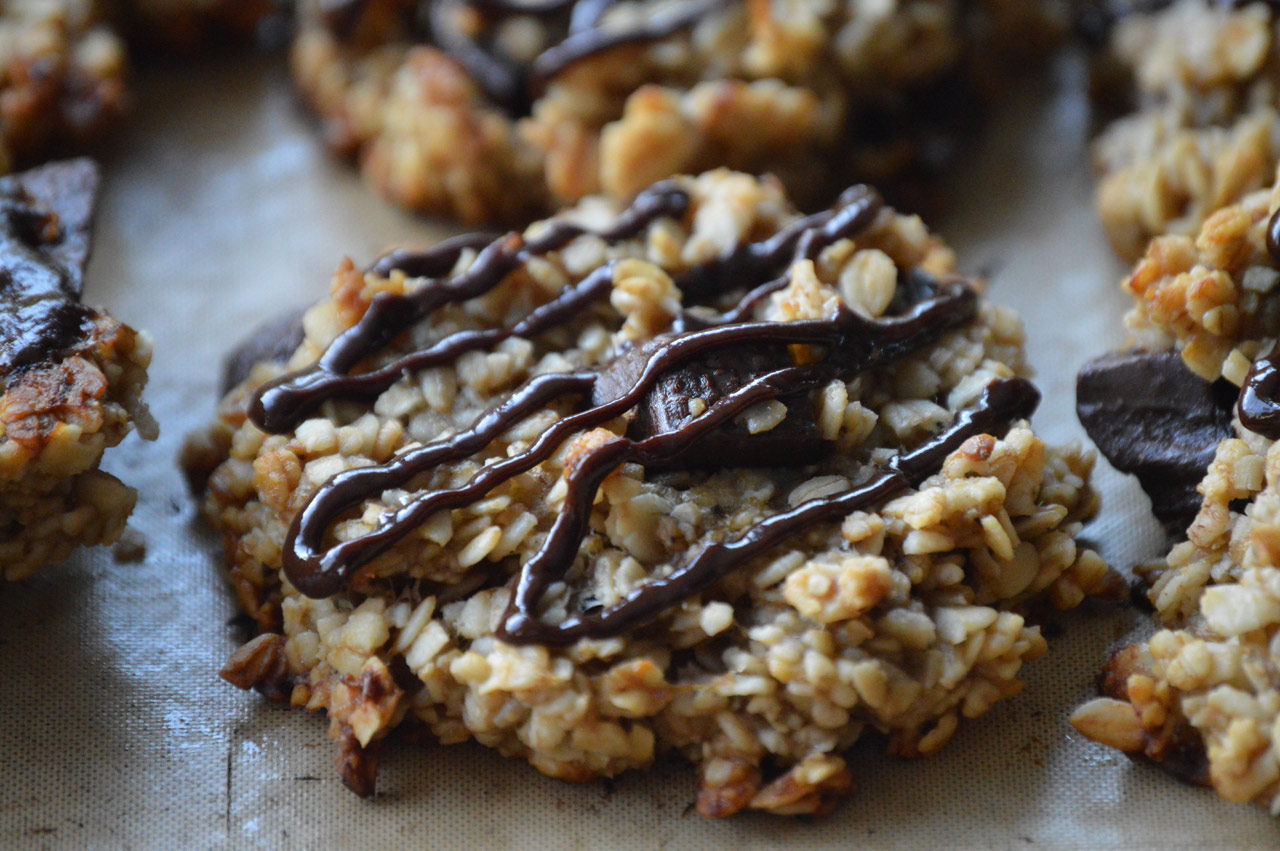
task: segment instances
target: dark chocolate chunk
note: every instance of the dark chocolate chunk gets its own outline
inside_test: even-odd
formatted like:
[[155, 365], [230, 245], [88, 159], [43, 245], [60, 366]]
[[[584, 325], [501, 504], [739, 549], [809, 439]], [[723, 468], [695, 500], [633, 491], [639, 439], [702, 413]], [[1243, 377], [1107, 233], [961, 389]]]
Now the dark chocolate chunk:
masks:
[[305, 338], [302, 320], [306, 309], [300, 308], [285, 313], [258, 326], [228, 355], [223, 364], [220, 393], [224, 395], [247, 379], [255, 365], [262, 362], [285, 363]]
[[[722, 350], [660, 376], [638, 407], [628, 431], [628, 438], [639, 440], [679, 431], [695, 419], [690, 410], [690, 401], [700, 398], [705, 410], [761, 375], [796, 365], [783, 349], [768, 348]], [[689, 451], [666, 460], [661, 466], [681, 469], [732, 466], [790, 466], [814, 463], [830, 451], [831, 444], [824, 440], [814, 418], [807, 393], [778, 399], [788, 406], [787, 418], [770, 430], [753, 435], [737, 422], [730, 422], [700, 439]], [[599, 404], [612, 394], [620, 395], [631, 387], [655, 346], [645, 345], [620, 358], [600, 375], [594, 400]]]
[[1231, 410], [1235, 389], [1214, 386], [1190, 372], [1177, 352], [1154, 352], [1131, 350], [1107, 354], [1084, 365], [1077, 379], [1077, 414], [1089, 435], [1112, 464], [1123, 472], [1135, 474], [1152, 502], [1153, 511], [1172, 536], [1181, 536], [1198, 511], [1202, 500], [1196, 490], [1220, 443], [1233, 435]]
[[86, 158], [51, 164], [0, 179], [0, 373], [5, 373], [61, 355], [81, 341], [87, 324], [92, 323], [94, 312], [79, 304], [85, 270], [91, 247], [91, 222], [98, 183], [98, 167]]

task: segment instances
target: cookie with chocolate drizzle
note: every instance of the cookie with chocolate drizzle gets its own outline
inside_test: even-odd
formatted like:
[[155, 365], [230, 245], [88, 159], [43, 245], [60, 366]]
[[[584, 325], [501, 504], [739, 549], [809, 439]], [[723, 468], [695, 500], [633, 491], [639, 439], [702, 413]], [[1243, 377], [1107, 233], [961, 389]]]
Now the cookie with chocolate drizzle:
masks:
[[4, 536], [0, 554], [0, 579], [22, 579], [45, 565], [61, 562], [78, 546], [111, 543], [119, 537], [136, 498], [134, 491], [97, 467], [104, 449], [118, 444], [135, 425], [144, 436], [154, 436], [154, 427], [140, 399], [150, 358], [150, 340], [81, 300], [91, 240], [91, 222], [98, 181], [97, 167], [87, 159], [55, 163], [0, 179], [0, 526]]
[[321, 119], [331, 147], [358, 159], [368, 180], [393, 200], [413, 209], [456, 216], [470, 223], [521, 221], [599, 191], [624, 201], [657, 179], [719, 166], [780, 175], [792, 193], [816, 204], [829, 202], [832, 187], [856, 180], [895, 181], [924, 201], [927, 178], [947, 163], [959, 134], [979, 110], [981, 85], [1007, 68], [1011, 48], [1052, 40], [1060, 30], [1055, 0], [1021, 1], [906, 0], [889, 4], [808, 0], [786, 4], [714, 0], [303, 0], [292, 57], [295, 80]]
[[1080, 707], [1071, 720], [1083, 734], [1193, 783], [1209, 785], [1230, 801], [1254, 802], [1275, 812], [1280, 803], [1280, 689], [1270, 674], [1280, 662], [1280, 505], [1276, 441], [1280, 439], [1280, 303], [1280, 190], [1273, 186], [1213, 213], [1195, 236], [1167, 235], [1155, 240], [1125, 283], [1135, 302], [1126, 322], [1144, 349], [1111, 355], [1091, 362], [1080, 374], [1078, 408], [1088, 432], [1119, 469], [1136, 473], [1174, 542], [1166, 557], [1138, 571], [1161, 630], [1116, 652], [1105, 666], [1098, 698]]
[[1021, 612], [1043, 602], [1066, 608], [1121, 587], [1100, 559], [1073, 540], [1097, 503], [1087, 484], [1090, 456], [1046, 446], [1026, 426], [1040, 396], [1026, 378], [1019, 320], [982, 299], [981, 285], [956, 274], [952, 253], [915, 218], [895, 213], [872, 188], [853, 186], [825, 211], [797, 215], [776, 182], [723, 171], [652, 184], [623, 207], [597, 198], [518, 233], [457, 237], [425, 251], [399, 249], [361, 270], [344, 263], [328, 300], [307, 312], [303, 342], [287, 361], [262, 362], [224, 399], [217, 422], [195, 444], [220, 449], [222, 461], [207, 478], [206, 514], [223, 533], [236, 596], [263, 633], [234, 655], [222, 675], [237, 685], [329, 713], [347, 785], [369, 796], [381, 741], [408, 722], [449, 743], [473, 737], [552, 776], [579, 781], [648, 766], [661, 754], [677, 750], [700, 767], [699, 812], [717, 818], [750, 808], [782, 814], [828, 813], [854, 786], [843, 755], [869, 724], [886, 733], [896, 753], [932, 754], [959, 724], [1019, 690], [1018, 668], [1046, 651], [1043, 637]]

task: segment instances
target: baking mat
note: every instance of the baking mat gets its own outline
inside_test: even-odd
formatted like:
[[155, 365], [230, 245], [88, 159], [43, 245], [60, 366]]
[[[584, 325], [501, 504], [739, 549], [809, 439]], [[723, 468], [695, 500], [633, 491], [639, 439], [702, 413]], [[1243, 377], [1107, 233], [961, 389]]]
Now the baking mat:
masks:
[[[444, 230], [397, 212], [364, 190], [353, 173], [325, 157], [296, 108], [279, 61], [239, 59], [180, 69], [151, 69], [139, 77], [136, 120], [103, 154], [107, 178], [87, 296], [155, 335], [156, 353], [147, 394], [164, 432], [154, 445], [132, 438], [110, 455], [107, 466], [141, 491], [132, 526], [147, 539], [143, 562], [118, 562], [109, 550], [91, 550], [0, 595], [0, 846], [20, 848], [784, 848], [1270, 847], [1278, 843], [1278, 827], [1265, 813], [1186, 787], [1073, 734], [1064, 718], [1088, 694], [1107, 647], [1143, 621], [1133, 613], [1098, 606], [1061, 619], [1048, 656], [1026, 668], [1027, 692], [963, 728], [938, 757], [916, 762], [886, 757], [879, 742], [861, 742], [850, 761], [860, 790], [827, 821], [800, 821], [752, 815], [711, 823], [688, 811], [695, 791], [693, 772], [675, 762], [606, 783], [567, 785], [476, 746], [399, 745], [384, 749], [376, 801], [360, 801], [338, 781], [323, 718], [278, 710], [221, 682], [215, 674], [237, 642], [232, 601], [218, 573], [216, 541], [200, 524], [174, 462], [183, 435], [210, 415], [221, 353], [249, 327], [287, 307], [316, 300], [344, 253], [363, 264], [392, 242], [437, 238]], [[1073, 372], [1085, 358], [1122, 342], [1120, 268], [1110, 257], [1090, 207], [1091, 181], [1084, 144], [1089, 120], [1080, 63], [1067, 61], [1017, 94], [955, 171], [951, 213], [935, 224], [960, 252], [962, 267], [991, 273], [993, 297], [1022, 311], [1046, 401], [1035, 419], [1039, 432], [1056, 442], [1083, 438], [1073, 412]], [[1160, 538], [1136, 486], [1105, 468], [1098, 477], [1106, 509], [1087, 534], [1120, 567], [1157, 554]]]

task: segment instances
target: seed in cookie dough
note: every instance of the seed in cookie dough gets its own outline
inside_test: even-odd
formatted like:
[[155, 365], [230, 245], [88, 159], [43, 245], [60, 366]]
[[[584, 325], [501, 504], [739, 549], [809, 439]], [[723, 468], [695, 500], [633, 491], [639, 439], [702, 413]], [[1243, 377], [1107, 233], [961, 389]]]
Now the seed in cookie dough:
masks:
[[45, 565], [63, 561], [76, 546], [112, 543], [120, 536], [137, 497], [133, 490], [97, 468], [104, 450], [119, 443], [135, 425], [144, 437], [154, 437], [155, 427], [140, 398], [150, 358], [150, 339], [81, 302], [84, 272], [90, 253], [92, 216], [98, 181], [97, 167], [84, 159], [49, 164], [29, 171], [0, 178], [0, 524], [0, 578], [20, 580]]
[[236, 685], [328, 713], [343, 780], [360, 794], [372, 794], [381, 744], [396, 727], [413, 724], [447, 743], [474, 739], [560, 779], [582, 781], [649, 766], [662, 754], [679, 753], [700, 768], [699, 813], [716, 818], [751, 808], [781, 814], [827, 814], [855, 785], [843, 755], [869, 727], [885, 733], [895, 754], [933, 754], [959, 725], [1022, 689], [1016, 673], [1048, 648], [1023, 611], [1046, 603], [1063, 609], [1124, 588], [1103, 562], [1074, 539], [1096, 508], [1088, 454], [1045, 446], [1025, 424], [1040, 396], [1026, 380], [1021, 323], [955, 271], [953, 254], [915, 218], [895, 212], [864, 186], [845, 192], [831, 209], [801, 217], [774, 181], [721, 170], [649, 186], [627, 207], [595, 198], [516, 234], [458, 237], [426, 252], [396, 251], [362, 271], [345, 262], [327, 300], [306, 313], [304, 340], [286, 362], [263, 361], [223, 401], [213, 426], [190, 444], [207, 477], [206, 514], [222, 533], [236, 598], [263, 633], [233, 656], [222, 675]]

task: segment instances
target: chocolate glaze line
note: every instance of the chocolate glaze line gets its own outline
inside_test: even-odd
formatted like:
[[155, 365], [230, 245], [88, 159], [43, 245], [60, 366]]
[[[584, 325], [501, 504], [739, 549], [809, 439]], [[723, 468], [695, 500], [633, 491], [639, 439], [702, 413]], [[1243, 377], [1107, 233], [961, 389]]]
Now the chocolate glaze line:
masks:
[[1247, 374], [1237, 402], [1237, 411], [1241, 424], [1246, 428], [1271, 440], [1280, 440], [1280, 343], [1277, 343], [1266, 355], [1256, 360]]
[[[386, 390], [404, 375], [420, 370], [451, 363], [467, 352], [490, 348], [512, 337], [530, 339], [567, 321], [611, 292], [616, 264], [611, 262], [594, 271], [581, 281], [566, 288], [554, 300], [536, 308], [524, 319], [509, 329], [505, 328], [457, 332], [425, 350], [403, 357], [376, 370], [347, 378], [342, 384], [346, 393], [361, 398], [370, 398]], [[793, 248], [795, 259], [814, 259], [822, 249], [844, 237], [862, 231], [874, 218], [880, 206], [879, 196], [862, 187], [855, 187], [865, 191], [849, 199], [849, 206], [821, 212], [800, 220], [810, 226], [794, 232], [781, 241], [769, 240], [764, 243], [747, 243], [747, 249], [762, 244], [762, 249], [748, 253], [758, 265], [756, 269], [768, 269], [785, 256], [784, 249]], [[745, 321], [766, 296], [788, 285], [789, 275], [785, 273], [752, 290], [730, 311], [703, 324], [727, 324]], [[761, 273], [737, 261], [737, 270], [743, 279], [752, 280]], [[685, 330], [690, 323], [686, 320], [676, 325], [676, 330]], [[722, 283], [729, 281], [728, 276], [720, 275]]]
[[[706, 301], [731, 289], [749, 289], [735, 307], [711, 322], [737, 322], [746, 320], [763, 299], [788, 285], [790, 264], [800, 260], [816, 260], [822, 250], [840, 240], [860, 233], [872, 224], [884, 205], [881, 196], [867, 186], [859, 184], [844, 190], [832, 208], [806, 216], [789, 224], [767, 239], [742, 245], [710, 263], [681, 277], [679, 285], [687, 301], [696, 303]], [[676, 331], [697, 322], [690, 314], [678, 319]], [[769, 281], [769, 276], [779, 269], [781, 273]]]
[[1276, 263], [1280, 264], [1280, 208], [1270, 216], [1267, 224], [1265, 241], [1267, 250], [1271, 257]]
[[[573, 64], [618, 47], [661, 40], [690, 27], [710, 13], [728, 7], [733, 0], [688, 0], [680, 7], [668, 9], [658, 18], [645, 18], [628, 27], [604, 28], [601, 21], [616, 0], [545, 0], [541, 2], [519, 3], [506, 0], [428, 0], [426, 11], [431, 41], [459, 62], [490, 99], [513, 112], [526, 113], [531, 102], [551, 80]], [[540, 52], [528, 65], [501, 55], [455, 25], [459, 14], [468, 8], [493, 17], [526, 16], [540, 18], [548, 29], [563, 27], [565, 38]]]
[[393, 272], [399, 271], [411, 278], [422, 277], [443, 277], [451, 271], [466, 250], [480, 251], [502, 236], [498, 234], [472, 233], [457, 236], [441, 241], [431, 248], [425, 250], [402, 248], [396, 249], [380, 257], [367, 271], [380, 277], [389, 278]]
[[[463, 66], [466, 72], [490, 99], [510, 111], [521, 114], [529, 111], [527, 71], [519, 65], [485, 49], [480, 43], [456, 27], [453, 20], [469, 4], [464, 0], [435, 0], [427, 4], [427, 14], [433, 39], [437, 46]], [[532, 13], [545, 17], [553, 12], [549, 9]], [[549, 4], [558, 12], [563, 4]]]
[[[969, 321], [976, 312], [976, 294], [969, 287], [954, 282], [901, 316], [871, 321], [842, 308], [833, 319], [723, 325], [663, 338], [628, 389], [610, 398], [592, 398], [593, 405], [552, 425], [525, 451], [487, 466], [461, 487], [425, 493], [382, 519], [374, 530], [362, 537], [323, 548], [324, 534], [341, 512], [381, 492], [367, 486], [373, 479], [403, 483], [430, 470], [432, 466], [404, 456], [381, 466], [349, 471], [341, 483], [327, 483], [295, 518], [287, 535], [282, 560], [285, 574], [302, 593], [315, 597], [332, 595], [344, 587], [358, 569], [380, 555], [437, 512], [469, 505], [497, 486], [547, 459], [572, 434], [604, 424], [638, 404], [663, 374], [710, 352], [754, 345], [809, 345], [829, 348], [827, 361], [810, 367], [825, 375], [833, 368], [850, 378], [872, 367], [894, 362], [929, 344], [949, 328]], [[548, 375], [517, 390], [507, 404], [512, 409], [528, 410], [530, 394], [557, 391], [580, 393], [583, 389], [580, 377]], [[475, 428], [452, 437], [447, 443], [475, 441]], [[508, 413], [501, 422], [489, 425], [502, 431], [517, 422]]]
[[517, 589], [496, 633], [501, 639], [518, 644], [566, 645], [581, 638], [609, 638], [643, 625], [671, 607], [710, 586], [750, 560], [764, 554], [787, 539], [813, 526], [838, 520], [854, 511], [869, 508], [917, 486], [940, 468], [947, 456], [975, 434], [1003, 432], [1013, 420], [1028, 418], [1039, 404], [1039, 392], [1025, 379], [999, 379], [987, 386], [977, 406], [957, 415], [951, 426], [914, 450], [895, 457], [867, 482], [838, 494], [814, 499], [760, 522], [734, 541], [709, 543], [685, 565], [669, 575], [633, 590], [622, 601], [596, 612], [573, 615], [557, 625], [537, 620], [537, 607], [550, 584], [562, 576], [573, 558], [563, 558], [585, 532], [591, 502], [574, 496], [585, 492], [591, 497], [606, 475], [627, 457], [626, 444], [612, 442], [599, 450], [601, 461], [590, 467], [585, 464], [571, 472], [565, 511], [560, 515], [545, 547], [523, 567]]
[[[427, 251], [395, 251], [376, 262], [371, 271], [385, 278], [398, 269], [413, 277], [442, 277], [452, 269], [465, 250], [481, 250], [471, 267], [452, 281], [432, 280], [408, 295], [379, 294], [359, 323], [340, 337], [314, 367], [276, 379], [257, 391], [250, 403], [249, 417], [265, 431], [282, 432], [294, 428], [324, 401], [335, 398], [366, 399], [374, 397], [410, 371], [448, 362], [451, 357], [513, 337], [530, 337], [568, 319], [608, 292], [613, 272], [597, 274], [569, 288], [513, 328], [481, 332], [460, 332], [425, 350], [356, 377], [349, 374], [360, 361], [382, 348], [410, 325], [446, 303], [462, 301], [488, 291], [528, 258], [562, 248], [573, 239], [590, 234], [611, 243], [635, 236], [657, 218], [684, 216], [690, 199], [675, 181], [667, 181], [646, 189], [609, 228], [597, 232], [566, 222], [556, 222], [526, 244], [514, 233], [484, 243], [485, 236], [467, 235], [447, 240]], [[828, 245], [861, 232], [873, 222], [883, 205], [875, 190], [859, 185], [845, 191], [832, 209], [804, 217], [762, 242], [747, 243], [681, 277], [680, 288], [692, 300], [708, 299], [729, 289], [748, 288], [774, 274], [788, 259], [813, 258]], [[714, 320], [723, 324], [745, 320], [759, 302], [788, 282], [785, 274], [748, 293], [733, 311]], [[710, 322], [685, 316], [675, 330], [684, 330], [686, 324], [706, 325]]]
[[467, 352], [489, 349], [512, 337], [531, 338], [561, 324], [611, 292], [616, 263], [610, 263], [597, 269], [580, 282], [567, 288], [554, 300], [535, 309], [512, 328], [460, 331], [449, 336], [429, 348], [404, 357], [376, 370], [345, 378], [343, 382], [344, 394], [364, 398], [371, 398], [386, 390], [403, 376], [412, 372], [451, 363]]
[[[561, 248], [578, 237], [592, 234], [607, 242], [616, 242], [638, 234], [654, 220], [665, 217], [681, 217], [688, 208], [689, 197], [676, 181], [663, 181], [644, 190], [609, 228], [597, 231], [566, 221], [556, 221], [530, 240], [514, 232], [489, 243], [465, 272], [451, 279], [433, 278], [415, 291], [404, 294], [381, 293], [373, 299], [362, 319], [336, 339], [313, 367], [286, 375], [261, 387], [250, 401], [249, 416], [262, 430], [278, 433], [294, 428], [323, 402], [333, 398], [367, 398], [377, 385], [364, 383], [348, 374], [364, 359], [384, 348], [400, 334], [446, 304], [464, 301], [487, 293], [530, 258]], [[462, 250], [475, 245], [453, 239], [435, 250], [403, 256], [387, 264], [387, 272], [396, 269], [396, 262], [431, 271], [443, 267], [451, 256], [455, 263]]]
[[661, 40], [690, 27], [710, 13], [728, 7], [730, 0], [689, 0], [685, 8], [667, 14], [659, 18], [651, 18], [628, 29], [606, 30], [598, 26], [599, 14], [588, 26], [571, 33], [565, 40], [539, 54], [532, 63], [529, 74], [531, 89], [536, 93], [544, 89], [548, 82], [573, 64], [621, 46]]
[[[1237, 411], [1241, 424], [1246, 428], [1272, 440], [1280, 440], [1280, 341], [1265, 355], [1257, 359], [1248, 372], [1237, 401]], [[1280, 265], [1280, 208], [1270, 216], [1267, 223], [1265, 241], [1267, 251], [1274, 262]]]
[[[325, 485], [295, 518], [286, 546], [285, 572], [302, 591], [321, 597], [339, 590], [354, 572], [436, 511], [467, 504], [507, 479], [543, 461], [574, 431], [603, 423], [636, 404], [663, 372], [718, 346], [760, 342], [766, 344], [805, 343], [832, 346], [831, 362], [856, 371], [906, 355], [973, 314], [975, 297], [968, 287], [954, 283], [946, 292], [918, 304], [908, 315], [874, 321], [844, 311], [833, 320], [772, 326], [767, 323], [726, 324], [671, 338], [651, 358], [630, 392], [620, 398], [592, 399], [596, 407], [565, 419], [549, 430], [525, 453], [489, 466], [461, 489], [425, 495], [388, 518], [370, 535], [323, 551], [323, 534], [342, 512], [387, 489], [402, 486], [440, 464], [473, 454], [517, 421], [562, 395], [598, 395], [600, 385], [581, 376], [538, 376], [469, 431], [405, 454], [388, 465], [346, 472]], [[741, 246], [699, 269], [704, 296], [738, 278], [748, 283], [767, 277], [784, 258], [813, 258], [828, 244], [867, 228], [881, 208], [880, 196], [865, 187], [854, 187], [840, 197], [844, 206], [805, 217], [766, 240]], [[329, 391], [367, 391], [374, 386], [387, 386], [406, 372], [456, 358], [460, 354], [519, 333], [536, 334], [567, 318], [609, 290], [613, 269], [602, 267], [512, 328], [458, 333], [383, 369], [357, 376], [316, 375], [314, 369], [282, 380], [257, 396], [263, 414], [278, 419], [281, 389], [300, 376], [314, 392], [322, 380], [330, 382]], [[466, 248], [475, 248], [478, 241], [463, 238], [422, 253], [389, 255], [374, 268], [386, 275], [399, 268], [438, 273], [451, 269]], [[650, 200], [640, 199], [600, 236], [619, 239], [643, 227], [655, 210], [687, 209], [688, 195], [670, 193], [660, 184], [650, 190]], [[585, 230], [558, 222], [528, 243], [526, 251], [558, 248]], [[753, 290], [721, 321], [745, 315], [761, 295]], [[391, 338], [378, 327], [362, 329], [356, 343]], [[455, 289], [488, 291], [495, 283], [484, 281], [455, 285]], [[495, 243], [484, 250], [465, 275], [480, 267]], [[317, 366], [333, 365], [332, 348]], [[486, 276], [506, 274], [489, 266]], [[419, 293], [442, 285], [430, 282]]]

